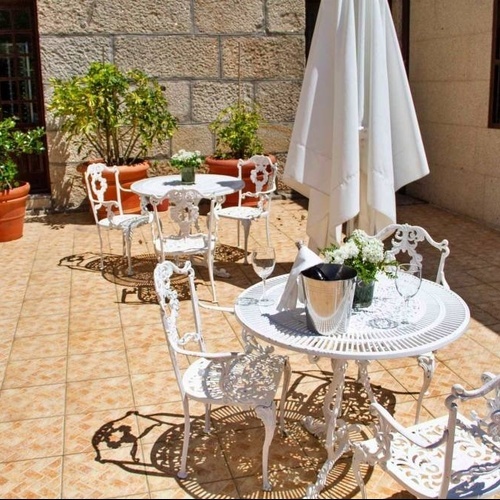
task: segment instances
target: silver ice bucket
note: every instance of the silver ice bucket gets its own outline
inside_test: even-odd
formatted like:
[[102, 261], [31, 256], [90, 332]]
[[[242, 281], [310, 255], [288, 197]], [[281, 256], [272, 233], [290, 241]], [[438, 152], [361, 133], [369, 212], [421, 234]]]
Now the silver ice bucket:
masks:
[[323, 263], [302, 271], [301, 278], [305, 302], [307, 327], [311, 330], [320, 334], [329, 336], [343, 333], [347, 331], [352, 310], [352, 305], [357, 273], [353, 268], [344, 265]]

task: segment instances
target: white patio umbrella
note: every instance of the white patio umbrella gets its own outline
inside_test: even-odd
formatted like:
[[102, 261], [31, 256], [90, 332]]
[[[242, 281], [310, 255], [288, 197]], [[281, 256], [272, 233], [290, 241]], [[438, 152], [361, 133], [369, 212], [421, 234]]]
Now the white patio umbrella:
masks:
[[309, 186], [309, 200], [307, 233], [309, 237], [309, 247], [315, 251], [335, 241], [340, 243], [342, 224], [349, 221], [372, 235], [390, 222], [396, 222], [396, 190], [428, 174], [429, 170], [399, 44], [387, 0], [322, 0], [319, 11], [303, 82], [283, 178]]

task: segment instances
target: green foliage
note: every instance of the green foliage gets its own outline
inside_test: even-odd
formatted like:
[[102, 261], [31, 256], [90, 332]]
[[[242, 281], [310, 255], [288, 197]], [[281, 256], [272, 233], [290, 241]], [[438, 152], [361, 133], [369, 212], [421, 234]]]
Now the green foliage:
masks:
[[338, 264], [344, 264], [357, 270], [357, 277], [366, 283], [370, 283], [377, 280], [377, 273], [381, 272], [386, 274], [389, 277], [394, 277], [394, 267], [397, 263], [390, 251], [385, 251], [383, 242], [369, 235], [364, 230], [355, 229], [350, 236], [346, 238], [343, 244], [339, 246], [334, 243], [320, 250], [320, 253], [325, 257], [325, 261]]
[[50, 80], [54, 90], [52, 99], [48, 107], [55, 117], [61, 119], [61, 131], [76, 144], [78, 153], [84, 150], [86, 155], [93, 153], [103, 158], [108, 165], [131, 165], [142, 159], [155, 144], [160, 144], [171, 137], [177, 128], [177, 119], [168, 111], [168, 102], [157, 80], [149, 77], [142, 70], [134, 69], [123, 73], [115, 64], [102, 62], [93, 62], [85, 75], [75, 76], [67, 80], [54, 78]]
[[210, 131], [214, 133], [216, 137], [216, 149], [214, 155], [215, 158], [223, 159], [232, 158], [240, 158], [245, 159], [262, 152], [263, 145], [257, 134], [259, 128], [262, 120], [259, 106], [254, 102], [249, 103], [239, 100], [237, 102], [223, 109], [209, 126]]
[[44, 149], [42, 138], [45, 134], [44, 128], [40, 127], [24, 132], [16, 129], [16, 122], [15, 118], [10, 117], [0, 121], [0, 191], [7, 190], [18, 186], [19, 182], [16, 178], [18, 174], [18, 168], [15, 160], [17, 155], [24, 154], [41, 153]]

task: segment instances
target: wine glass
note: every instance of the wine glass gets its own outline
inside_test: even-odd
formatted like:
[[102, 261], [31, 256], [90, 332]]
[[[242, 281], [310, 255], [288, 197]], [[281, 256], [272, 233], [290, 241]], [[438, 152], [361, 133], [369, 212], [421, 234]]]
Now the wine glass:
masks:
[[408, 315], [408, 307], [410, 299], [416, 295], [420, 288], [422, 279], [422, 268], [421, 264], [413, 263], [403, 263], [397, 265], [395, 271], [395, 285], [398, 293], [404, 300], [404, 306], [401, 324], [409, 324]]
[[274, 300], [265, 296], [266, 294], [266, 280], [272, 273], [275, 267], [276, 259], [275, 251], [273, 247], [260, 247], [252, 250], [251, 259], [253, 268], [257, 275], [262, 279], [263, 287], [263, 292], [261, 297], [258, 302], [259, 305], [266, 306], [274, 304]]

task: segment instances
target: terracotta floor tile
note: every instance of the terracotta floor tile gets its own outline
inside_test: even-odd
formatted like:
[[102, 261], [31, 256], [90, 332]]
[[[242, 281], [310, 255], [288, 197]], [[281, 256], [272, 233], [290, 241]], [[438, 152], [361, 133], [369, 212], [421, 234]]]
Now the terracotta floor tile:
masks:
[[68, 357], [68, 363], [67, 378], [68, 382], [73, 382], [86, 380], [101, 379], [113, 377], [127, 376], [129, 372], [128, 367], [127, 356], [125, 350], [114, 350], [110, 351], [72, 355]]
[[[260, 466], [263, 426], [254, 413], [226, 407], [212, 408], [213, 434], [206, 436], [203, 429], [204, 405], [191, 404], [193, 438], [188, 461], [189, 479], [177, 479], [184, 421], [180, 396], [171, 367], [152, 280], [156, 260], [151, 247], [149, 227], [134, 234], [133, 250], [134, 276], [127, 276], [119, 232], [105, 236], [105, 266], [101, 272], [99, 242], [90, 213], [60, 214], [61, 225], [57, 233], [41, 221], [29, 224], [22, 239], [0, 247], [0, 262], [9, 263], [11, 274], [0, 277], [0, 288], [10, 290], [0, 309], [0, 381], [0, 430], [4, 438], [0, 453], [4, 457], [0, 477], [0, 495], [4, 498], [302, 498], [325, 460], [324, 436], [316, 437], [306, 430], [301, 420], [308, 414], [323, 421], [323, 400], [333, 374], [330, 359], [310, 359], [305, 355], [276, 348], [274, 352], [288, 355], [293, 371], [285, 408], [287, 438], [276, 433], [270, 448], [270, 474], [275, 490], [264, 494]], [[448, 238], [452, 252], [447, 262], [448, 283], [469, 302], [472, 317], [468, 330], [459, 340], [437, 351], [437, 370], [422, 409], [422, 421], [442, 412], [444, 399], [453, 383], [478, 383], [481, 371], [499, 367], [500, 309], [495, 298], [500, 292], [500, 234], [427, 204], [398, 205], [398, 218], [425, 226], [436, 239]], [[414, 357], [370, 363], [368, 369], [374, 394], [405, 426], [413, 423], [423, 373]], [[232, 273], [230, 278], [217, 277], [218, 304], [230, 307], [244, 288], [259, 281], [250, 264], [243, 264], [243, 251], [236, 247], [236, 233], [233, 221], [222, 221], [216, 265]], [[307, 210], [297, 202], [277, 199], [270, 219], [272, 240], [280, 255], [273, 276], [289, 271], [296, 255], [295, 241], [306, 239]], [[232, 314], [201, 310], [208, 343], [212, 349], [242, 349], [241, 326]], [[371, 422], [367, 398], [357, 381], [357, 364], [350, 362], [347, 367], [342, 412], [344, 419], [361, 423], [364, 430]], [[360, 498], [350, 467], [350, 457], [341, 459], [330, 473], [320, 498]], [[377, 467], [363, 471], [372, 498], [412, 498]], [[196, 265], [198, 295], [203, 300], [212, 301], [207, 270]], [[260, 221], [251, 225], [249, 249], [265, 240], [265, 224]], [[189, 301], [183, 299], [179, 325], [182, 331], [193, 330]], [[103, 459], [117, 462], [97, 462], [93, 439]], [[131, 461], [134, 442], [139, 463]], [[22, 387], [26, 384], [49, 384]]]
[[130, 385], [130, 381], [129, 377], [115, 377], [110, 378], [67, 383], [66, 408], [66, 414], [68, 415], [123, 408], [130, 409], [133, 407], [132, 391]]
[[[120, 421], [120, 425], [130, 425], [135, 436], [139, 436], [140, 432], [135, 415], [126, 415], [132, 410], [118, 409], [107, 410], [73, 415], [68, 415], [66, 418], [64, 431], [65, 431], [64, 439], [65, 453], [69, 454], [94, 452], [97, 456], [93, 443], [94, 439], [97, 447], [99, 441], [98, 437], [102, 428], [111, 424], [115, 421]], [[133, 442], [124, 443], [124, 447], [131, 448]], [[126, 422], [121, 421], [124, 416], [128, 417]]]
[[68, 337], [68, 351], [70, 355], [87, 354], [108, 351], [121, 350], [125, 349], [124, 336], [122, 330], [119, 328], [111, 328], [109, 329], [101, 329], [71, 332]]
[[12, 340], [6, 339], [8, 340], [1, 340], [0, 343], [0, 362], [4, 365], [6, 365], [9, 360], [9, 359], [11, 352], [11, 348], [13, 343]]
[[63, 498], [61, 488], [62, 466], [63, 459], [59, 456], [28, 460], [5, 462], [0, 469], [0, 496], [5, 499], [16, 498]]
[[[449, 393], [449, 389], [457, 380], [457, 374], [448, 368], [448, 366], [438, 361], [436, 367], [429, 389], [428, 397], [432, 397], [441, 395], [445, 395]], [[423, 374], [423, 370], [416, 364], [413, 366], [399, 369], [391, 370], [391, 375], [405, 387], [405, 390], [411, 393], [417, 398], [422, 386]], [[452, 363], [453, 359], [447, 362]]]
[[63, 334], [58, 334], [54, 335], [49, 335], [26, 337], [20, 337], [15, 339], [12, 345], [11, 360], [25, 360], [44, 357], [55, 357], [65, 355], [67, 354], [67, 336]]
[[[201, 495], [207, 495], [207, 498], [242, 498], [239, 494], [234, 482], [230, 480], [226, 481], [216, 481], [199, 485], [197, 481], [190, 478], [183, 480], [168, 477], [151, 479], [148, 475], [148, 479], [150, 486], [152, 499], [162, 499], [167, 498], [176, 499], [206, 498]], [[162, 489], [157, 490], [158, 486]]]
[[131, 378], [133, 388], [135, 404], [139, 406], [154, 404], [154, 405], [176, 401], [181, 399], [178, 389], [174, 372], [171, 369], [166, 371], [160, 371], [144, 374], [132, 375]]
[[16, 337], [22, 337], [38, 335], [67, 334], [68, 328], [68, 314], [61, 314], [57, 313], [49, 316], [41, 316], [33, 318], [29, 316], [21, 317], [16, 328], [15, 333]]
[[4, 318], [0, 319], [0, 338], [2, 341], [11, 340], [13, 339], [15, 334], [18, 322], [18, 318], [16, 314], [14, 317]]
[[4, 379], [3, 388], [6, 389], [64, 383], [66, 380], [66, 369], [67, 357], [38, 358], [27, 361], [25, 360], [11, 361], [7, 368]]
[[1, 462], [8, 462], [55, 456], [61, 456], [63, 452], [63, 440], [64, 418], [60, 415], [59, 417], [39, 418], [0, 423], [0, 432], [2, 436], [0, 443], [0, 452]]
[[113, 463], [100, 463], [94, 460], [94, 453], [82, 453], [78, 454], [67, 455], [64, 460], [62, 492], [62, 498], [119, 498], [124, 491], [131, 495], [142, 495], [148, 493], [148, 486], [145, 474], [145, 466], [141, 464], [127, 464], [126, 468], [120, 467]]
[[[446, 362], [448, 368], [452, 370], [456, 381], [458, 375], [459, 379], [458, 382], [462, 381], [473, 386], [478, 385], [482, 372], [489, 371], [495, 373], [500, 373], [500, 350], [496, 350], [496, 354], [480, 349], [480, 353], [468, 353], [468, 355], [460, 358], [448, 360]], [[448, 386], [449, 389], [452, 384], [451, 382]]]
[[56, 416], [63, 415], [65, 410], [64, 405], [64, 401], [66, 388], [64, 384], [57, 384], [23, 388], [7, 389], [0, 391], [0, 422]]
[[128, 326], [124, 326], [123, 330], [123, 334], [127, 348], [130, 349], [138, 347], [144, 347], [160, 345], [166, 345], [166, 340], [164, 331], [161, 322], [159, 309], [158, 307], [157, 324], [138, 325]]
[[[91, 327], [100, 329], [117, 328], [121, 328], [121, 321], [119, 312], [117, 307], [109, 307], [111, 308], [102, 309], [101, 312], [91, 324]], [[89, 327], [89, 315], [84, 311], [71, 314], [69, 325], [69, 330], [71, 333], [79, 331], [88, 331]]]
[[127, 351], [127, 356], [131, 375], [150, 373], [152, 373], [159, 371], [171, 370], [172, 367], [167, 345], [164, 340], [163, 344], [145, 347], [129, 348]]
[[21, 317], [30, 317], [51, 316], [55, 314], [65, 313], [69, 307], [69, 297], [58, 297], [54, 298], [41, 298], [26, 300], [23, 302], [23, 306], [21, 310]]

